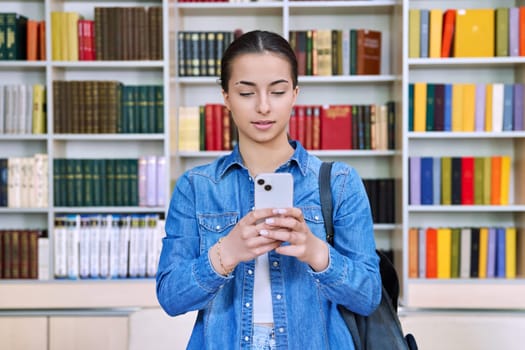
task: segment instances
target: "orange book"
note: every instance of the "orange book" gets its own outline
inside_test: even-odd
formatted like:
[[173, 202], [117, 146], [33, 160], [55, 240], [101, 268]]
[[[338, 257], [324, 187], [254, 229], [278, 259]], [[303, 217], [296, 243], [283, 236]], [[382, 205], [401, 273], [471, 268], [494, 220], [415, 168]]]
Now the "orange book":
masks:
[[486, 87], [486, 92], [485, 97], [486, 95], [485, 110], [485, 131], [492, 131], [492, 104], [493, 98], [492, 100], [493, 92], [493, 85], [491, 84], [487, 84]]
[[442, 36], [443, 20], [443, 10], [439, 9], [431, 9], [430, 12], [429, 37], [429, 58], [437, 58], [441, 57]]
[[519, 33], [519, 55], [521, 56], [525, 56], [525, 6], [521, 6], [520, 8], [519, 6], [519, 23], [518, 27]]
[[501, 168], [502, 160], [502, 156], [492, 156], [491, 159], [491, 205], [501, 205], [501, 174], [502, 166]]
[[510, 196], [510, 182], [511, 160], [511, 156], [501, 156], [501, 165], [500, 188], [500, 205], [508, 205], [510, 201], [509, 194]]
[[26, 35], [26, 39], [27, 61], [34, 61], [38, 60], [38, 22], [35, 20], [27, 19]]
[[456, 14], [456, 9], [448, 9], [444, 12], [442, 25], [443, 27], [442, 35], [441, 56], [442, 58], [453, 57], [453, 42], [455, 26]]
[[437, 228], [427, 228], [426, 233], [426, 278], [437, 278]]
[[418, 276], [419, 265], [418, 258], [418, 229], [413, 227], [409, 229], [408, 236], [409, 262], [408, 260], [409, 274], [409, 278], [417, 278]]
[[41, 60], [46, 60], [46, 26], [45, 21], [40, 21], [38, 24], [38, 59]]

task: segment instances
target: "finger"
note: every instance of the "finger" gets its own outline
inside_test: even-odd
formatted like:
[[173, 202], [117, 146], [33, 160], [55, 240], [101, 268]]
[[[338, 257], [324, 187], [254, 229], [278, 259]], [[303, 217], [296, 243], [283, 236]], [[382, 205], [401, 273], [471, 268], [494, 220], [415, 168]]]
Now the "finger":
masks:
[[247, 224], [255, 224], [260, 221], [264, 219], [275, 215], [274, 212], [275, 209], [270, 208], [266, 208], [264, 209], [258, 209], [252, 210], [249, 214], [245, 216], [246, 221], [247, 219]]

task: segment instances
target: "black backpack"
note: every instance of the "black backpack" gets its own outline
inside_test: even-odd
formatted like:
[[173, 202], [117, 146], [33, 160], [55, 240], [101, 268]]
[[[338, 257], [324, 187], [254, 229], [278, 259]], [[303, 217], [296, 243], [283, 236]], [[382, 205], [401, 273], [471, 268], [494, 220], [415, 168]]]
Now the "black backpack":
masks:
[[[354, 342], [355, 350], [399, 350], [403, 349], [414, 350], [418, 349], [414, 336], [410, 334], [404, 335], [397, 313], [399, 290], [399, 282], [397, 273], [394, 266], [388, 257], [380, 251], [376, 250], [380, 260], [380, 271], [382, 282], [382, 295], [381, 302], [377, 309], [369, 316], [358, 315], [340, 305], [338, 307], [352, 335]], [[319, 182], [322, 212], [325, 225], [327, 242], [332, 245], [334, 236], [332, 218], [332, 198], [330, 184], [330, 175], [332, 162], [323, 162], [319, 174]]]

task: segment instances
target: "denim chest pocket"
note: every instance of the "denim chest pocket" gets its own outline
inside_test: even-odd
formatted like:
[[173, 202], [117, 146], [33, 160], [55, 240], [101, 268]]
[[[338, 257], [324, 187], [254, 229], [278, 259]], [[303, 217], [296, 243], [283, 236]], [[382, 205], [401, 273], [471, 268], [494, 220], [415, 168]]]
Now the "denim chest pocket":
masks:
[[235, 212], [225, 212], [227, 213], [210, 214], [212, 213], [198, 214], [197, 217], [201, 242], [200, 247], [201, 251], [205, 251], [217, 241], [221, 237], [227, 234], [236, 224], [239, 220], [239, 214]]
[[320, 207], [305, 207], [301, 208], [305, 220], [310, 229], [314, 234], [320, 238], [324, 239], [325, 237], [324, 221], [321, 209]]

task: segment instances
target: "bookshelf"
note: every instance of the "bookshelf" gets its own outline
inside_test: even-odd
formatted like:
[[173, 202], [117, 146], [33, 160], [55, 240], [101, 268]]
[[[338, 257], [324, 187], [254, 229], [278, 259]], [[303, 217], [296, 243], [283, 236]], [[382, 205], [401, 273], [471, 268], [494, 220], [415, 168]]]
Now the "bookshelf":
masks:
[[[404, 131], [403, 172], [408, 175], [403, 178], [403, 207], [402, 220], [404, 228], [403, 252], [409, 251], [408, 228], [413, 227], [489, 227], [496, 226], [517, 228], [518, 241], [522, 236], [525, 219], [524, 202], [520, 183], [523, 176], [523, 162], [525, 141], [523, 131], [428, 131], [424, 132]], [[409, 157], [425, 156], [438, 157], [488, 157], [503, 154], [510, 155], [512, 159], [510, 175], [510, 199], [507, 205], [414, 205], [410, 203], [409, 192]], [[420, 308], [461, 309], [522, 309], [525, 305], [520, 297], [525, 289], [523, 272], [519, 270], [515, 279], [497, 278], [448, 278], [444, 279], [410, 278], [408, 269], [409, 254], [405, 253], [403, 275], [404, 301], [409, 307]], [[408, 92], [408, 85], [415, 82], [426, 82], [442, 84], [460, 84], [464, 83], [487, 84], [501, 83], [512, 84], [524, 82], [523, 57], [489, 57], [431, 58], [409, 57], [408, 37], [409, 29], [407, 24], [405, 35], [407, 45], [405, 49], [404, 69], [406, 76], [404, 83], [404, 130], [408, 130], [409, 99]], [[405, 1], [405, 15], [408, 19], [410, 9], [474, 9], [524, 6], [523, 1], [414, 1]], [[524, 253], [518, 246], [517, 256], [522, 258]]]
[[[154, 278], [96, 279], [83, 279], [67, 280], [54, 278], [54, 233], [56, 216], [78, 214], [82, 215], [105, 214], [128, 215], [153, 214], [163, 216], [168, 204], [143, 206], [126, 204], [122, 206], [55, 206], [53, 174], [55, 170], [53, 160], [58, 158], [71, 159], [138, 159], [143, 156], [158, 156], [169, 160], [169, 64], [167, 31], [168, 15], [167, 1], [108, 1], [30, 0], [2, 2], [2, 12], [15, 12], [32, 19], [46, 21], [46, 57], [40, 61], [0, 60], [0, 72], [3, 84], [42, 84], [46, 90], [47, 117], [46, 124], [47, 132], [40, 134], [0, 134], [1, 158], [28, 157], [38, 153], [45, 153], [48, 157], [48, 198], [45, 206], [38, 208], [18, 208], [0, 207], [0, 229], [44, 229], [48, 230], [50, 251], [48, 263], [49, 269], [46, 280], [2, 279], [0, 285], [1, 294], [6, 296], [0, 310], [40, 310], [41, 316], [51, 309], [77, 310], [82, 309], [97, 309], [103, 316], [110, 309], [148, 307], [157, 306]], [[85, 19], [95, 20], [95, 7], [111, 7], [160, 7], [163, 19], [159, 26], [159, 32], [164, 39], [161, 49], [163, 59], [119, 60], [53, 60], [51, 19], [53, 11], [76, 12]], [[54, 84], [58, 81], [118, 81], [124, 85], [137, 86], [159, 86], [164, 98], [159, 101], [165, 107], [159, 117], [165, 126], [152, 132], [104, 133], [74, 133], [69, 131], [56, 133], [55, 117], [58, 108], [53, 95]], [[169, 189], [169, 161], [163, 174], [159, 175], [163, 187]]]

